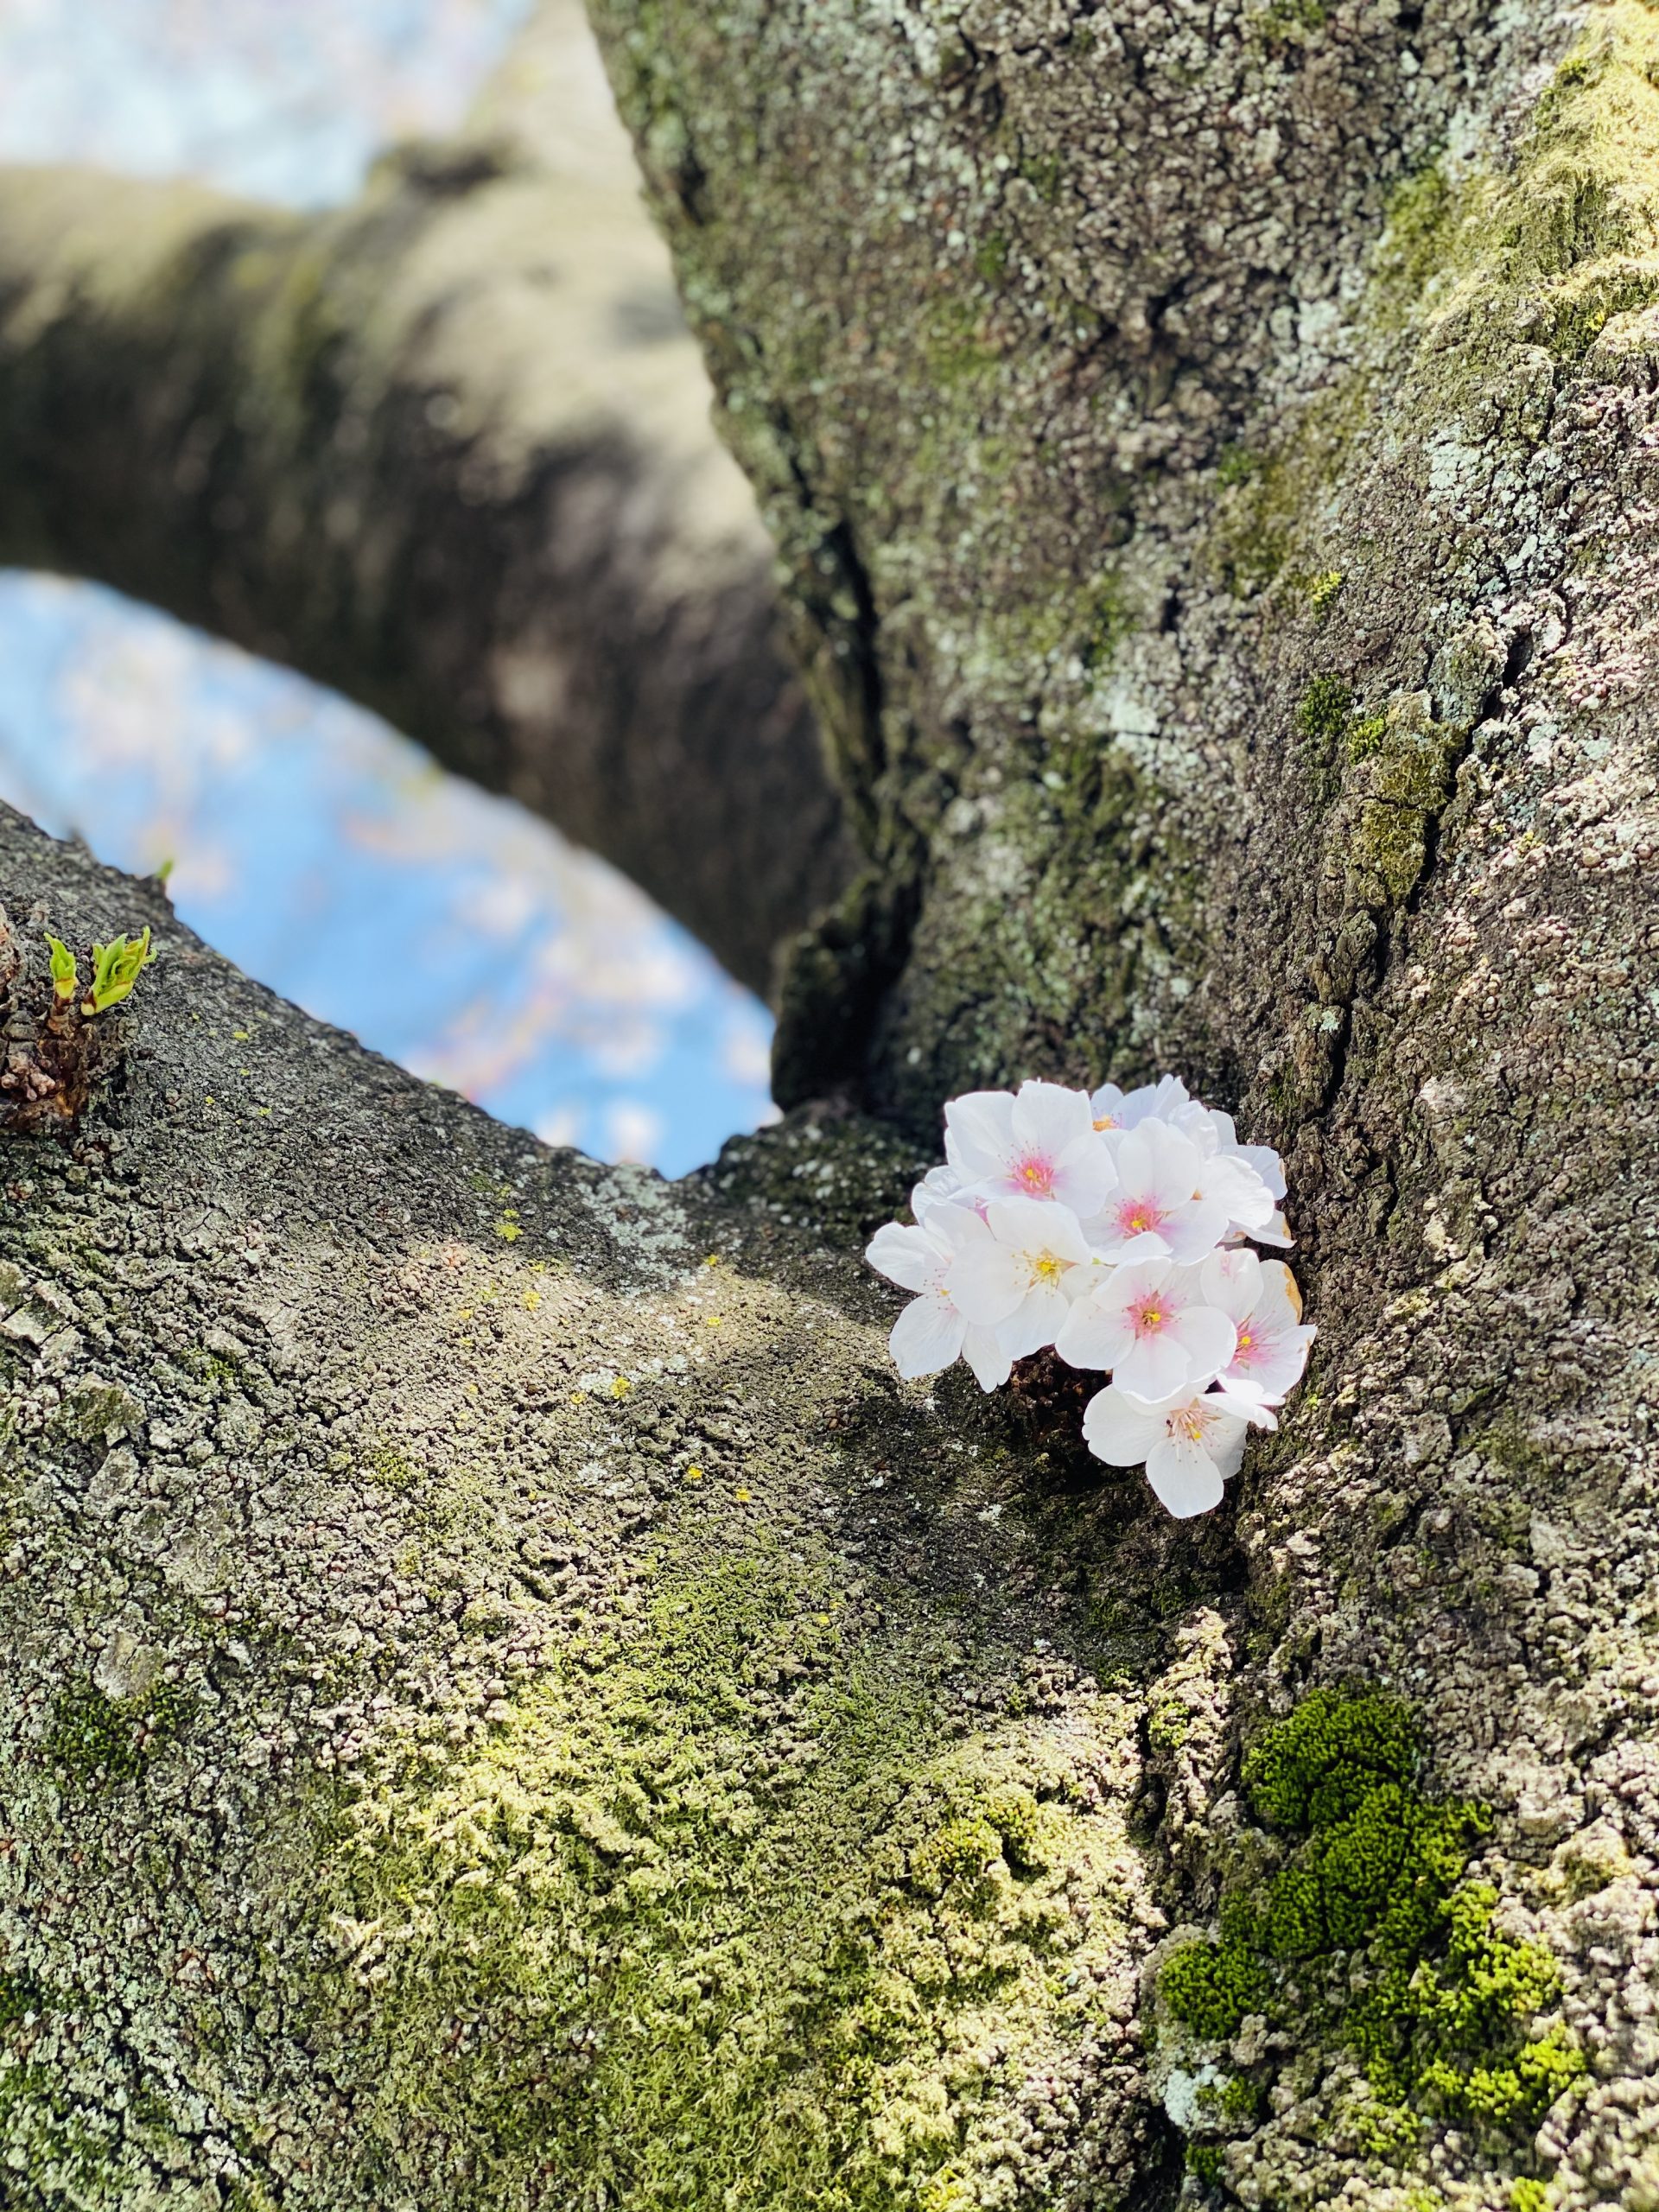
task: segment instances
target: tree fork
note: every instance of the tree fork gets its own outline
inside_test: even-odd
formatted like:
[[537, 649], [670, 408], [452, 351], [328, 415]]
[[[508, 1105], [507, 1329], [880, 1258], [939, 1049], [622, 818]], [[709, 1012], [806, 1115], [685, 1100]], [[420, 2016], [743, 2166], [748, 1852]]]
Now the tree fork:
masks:
[[[793, 961], [784, 1046], [884, 1117], [791, 1122], [681, 1187], [542, 1153], [255, 995], [119, 880], [9, 824], [0, 884], [12, 923], [81, 943], [153, 922], [162, 952], [124, 1012], [124, 1073], [71, 1150], [10, 1138], [7, 1649], [2, 2127], [35, 2202], [145, 2202], [173, 2183], [308, 2208], [762, 2205], [771, 2212], [1004, 2212], [1217, 2202], [1569, 2212], [1659, 2202], [1652, 1968], [1659, 1842], [1659, 1515], [1649, 1405], [1656, 1263], [1653, 661], [1659, 96], [1649, 11], [1267, 10], [1245, 20], [1051, 6], [607, 5], [600, 25], [733, 442], [763, 493], [832, 750], [874, 866]], [[1052, 1375], [985, 1402], [960, 1376], [902, 1391], [880, 1344], [891, 1306], [846, 1253], [950, 1091], [1032, 1073], [1129, 1078], [1169, 1065], [1285, 1152], [1315, 1352], [1306, 1386], [1214, 1517], [1187, 1529], [1069, 1450]], [[28, 1030], [39, 951], [7, 1018]]]

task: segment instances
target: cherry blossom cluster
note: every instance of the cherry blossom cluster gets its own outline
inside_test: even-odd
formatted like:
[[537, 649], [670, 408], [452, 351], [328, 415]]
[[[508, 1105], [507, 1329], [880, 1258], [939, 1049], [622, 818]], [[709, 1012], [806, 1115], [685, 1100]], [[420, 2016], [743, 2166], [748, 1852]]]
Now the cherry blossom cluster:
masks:
[[865, 1255], [876, 1270], [915, 1296], [893, 1325], [889, 1344], [901, 1376], [915, 1380], [964, 1359], [987, 1392], [1008, 1380], [1014, 1362], [1050, 1345], [1070, 1365], [1110, 1375], [1084, 1409], [1083, 1435], [1093, 1454], [1116, 1467], [1144, 1465], [1152, 1489], [1172, 1516], [1185, 1518], [1214, 1508], [1242, 1459], [1248, 1427], [1275, 1427], [1275, 1409], [1302, 1376], [1313, 1336], [1289, 1267], [1249, 1249], [1252, 1243], [1287, 1249], [1282, 1162], [1269, 1147], [1239, 1144], [1231, 1116], [1194, 1101], [1175, 1076], [1126, 1094], [1109, 1084], [1091, 1095], [1044, 1081], [961, 1096], [945, 1106], [945, 1164], [930, 1171], [912, 1193], [914, 1226], [889, 1222], [877, 1231]]

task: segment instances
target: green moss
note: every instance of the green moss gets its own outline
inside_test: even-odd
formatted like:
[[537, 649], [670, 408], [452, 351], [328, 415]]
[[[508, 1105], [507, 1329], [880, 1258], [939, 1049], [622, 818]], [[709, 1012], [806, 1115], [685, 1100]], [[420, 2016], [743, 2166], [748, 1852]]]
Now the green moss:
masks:
[[1351, 717], [1355, 696], [1352, 685], [1340, 677], [1327, 674], [1314, 677], [1298, 704], [1294, 720], [1298, 734], [1312, 742], [1334, 748], [1346, 734]]
[[1534, 2178], [1523, 2177], [1511, 2183], [1510, 2196], [1511, 2212], [1548, 2212], [1548, 2193], [1544, 2183]]
[[1262, 467], [1262, 457], [1241, 447], [1230, 446], [1223, 451], [1217, 466], [1217, 480], [1223, 487], [1232, 488], [1247, 483]]
[[1191, 1724], [1191, 1711], [1179, 1699], [1173, 1699], [1154, 1708], [1147, 1720], [1147, 1738], [1153, 1751], [1177, 1751], [1185, 1740]]
[[1186, 2170], [1204, 2190], [1214, 2189], [1220, 2182], [1223, 2168], [1223, 2152], [1217, 2145], [1188, 2143], [1185, 2154]]
[[1421, 2147], [1423, 2128], [1421, 2118], [1406, 2106], [1372, 2097], [1345, 2115], [1357, 2149], [1363, 2158], [1400, 2167], [1410, 2162]]
[[976, 272], [986, 283], [994, 286], [1000, 284], [1007, 267], [1009, 253], [1009, 241], [1005, 233], [994, 232], [980, 243], [975, 251], [974, 264]]
[[398, 1447], [384, 1443], [374, 1447], [369, 1453], [368, 1465], [375, 1480], [384, 1487], [396, 1491], [406, 1491], [414, 1488], [419, 1479], [419, 1471]]
[[1230, 1904], [1224, 1909], [1218, 1941], [1181, 1947], [1166, 1961], [1160, 1980], [1161, 1993], [1171, 2014], [1206, 2041], [1223, 2041], [1235, 2033], [1246, 2015], [1262, 2007], [1273, 1987], [1272, 1978], [1257, 1942], [1255, 1923], [1247, 1909]]
[[0, 2037], [19, 2024], [31, 2014], [45, 2010], [47, 2000], [38, 1984], [28, 1974], [0, 1969]]
[[572, 1644], [477, 1756], [436, 1771], [423, 1759], [339, 1812], [326, 1852], [340, 1874], [328, 1924], [372, 1933], [363, 1972], [349, 1960], [321, 1992], [319, 2030], [377, 2113], [387, 2177], [436, 2172], [455, 2206], [504, 2202], [531, 2177], [556, 2171], [564, 2198], [631, 2208], [744, 2206], [831, 2212], [976, 2202], [1027, 2075], [1097, 2027], [1116, 1934], [1121, 1832], [1084, 1807], [1083, 1779], [1035, 1727], [1006, 1719], [976, 1738], [942, 1738], [935, 1686], [959, 1674], [963, 1657], [938, 1622], [885, 1623], [879, 1644], [860, 1643], [826, 1566], [765, 1550], [658, 1567], [640, 1620]]
[[[1226, 1897], [1216, 1938], [1179, 1949], [1164, 1967], [1160, 1990], [1170, 2014], [1205, 2040], [1225, 2040], [1252, 2011], [1319, 2025], [1359, 2056], [1380, 2104], [1363, 2116], [1360, 2132], [1376, 2156], [1416, 2142], [1414, 2108], [1501, 2137], [1528, 2132], [1583, 2068], [1583, 2057], [1559, 2024], [1532, 2036], [1529, 2024], [1559, 1996], [1559, 1974], [1548, 1953], [1496, 1929], [1497, 1890], [1461, 1878], [1474, 1844], [1491, 1823], [1478, 1805], [1426, 1798], [1418, 1785], [1419, 1739], [1408, 1713], [1389, 1700], [1318, 1692], [1259, 1738], [1243, 1764], [1244, 1789], [1258, 1818], [1290, 1843], [1287, 1860], [1268, 1878]], [[1355, 1961], [1332, 1999], [1325, 1966], [1338, 1953]]]
[[46, 2208], [85, 2203], [109, 2159], [108, 2145], [95, 2137], [58, 2070], [0, 2053], [0, 2157], [4, 2158], [6, 2174], [3, 2200], [11, 2212], [46, 2212]]
[[134, 1778], [156, 1750], [183, 1732], [194, 1710], [195, 1700], [181, 1684], [162, 1679], [143, 1697], [114, 1701], [90, 1681], [74, 1685], [60, 1695], [43, 1749], [53, 1764], [75, 1778], [100, 1777], [117, 1782]]
[[1616, 0], [1600, 9], [1541, 98], [1511, 174], [1467, 178], [1454, 186], [1433, 166], [1399, 188], [1375, 266], [1374, 310], [1385, 325], [1457, 318], [1465, 326], [1446, 362], [1464, 386], [1479, 382], [1497, 354], [1511, 346], [1514, 308], [1525, 302], [1526, 336], [1569, 364], [1580, 361], [1613, 315], [1659, 297], [1659, 28], [1639, 0]]
[[1058, 153], [1048, 153], [1029, 158], [1020, 164], [1020, 172], [1032, 185], [1039, 198], [1047, 206], [1058, 205], [1065, 168], [1064, 159]]
[[1344, 747], [1348, 760], [1355, 765], [1374, 757], [1381, 751], [1388, 727], [1386, 715], [1374, 715], [1357, 720], [1350, 727], [1345, 738]]

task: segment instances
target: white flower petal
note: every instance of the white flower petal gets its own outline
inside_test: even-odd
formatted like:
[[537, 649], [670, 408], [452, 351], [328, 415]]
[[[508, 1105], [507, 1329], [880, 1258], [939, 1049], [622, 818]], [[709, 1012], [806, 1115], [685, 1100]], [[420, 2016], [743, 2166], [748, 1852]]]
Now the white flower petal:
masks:
[[1282, 1201], [1287, 1194], [1287, 1181], [1281, 1155], [1271, 1147], [1252, 1144], [1237, 1147], [1238, 1155], [1256, 1170], [1274, 1201]]
[[1199, 1289], [1205, 1303], [1226, 1313], [1237, 1325], [1251, 1310], [1262, 1293], [1262, 1265], [1256, 1255], [1243, 1247], [1232, 1247], [1214, 1253], [1202, 1265]]
[[1190, 1364], [1193, 1380], [1206, 1383], [1217, 1376], [1233, 1356], [1236, 1338], [1235, 1325], [1224, 1313], [1207, 1306], [1193, 1306], [1177, 1316], [1169, 1325], [1168, 1334], [1175, 1339]]
[[1096, 1128], [1104, 1130], [1120, 1129], [1125, 1127], [1124, 1112], [1126, 1103], [1125, 1095], [1116, 1084], [1107, 1084], [1099, 1087], [1091, 1096], [1090, 1106]]
[[1207, 1397], [1201, 1402], [1207, 1413], [1203, 1446], [1223, 1479], [1230, 1479], [1237, 1472], [1243, 1459], [1248, 1432], [1246, 1420], [1212, 1409], [1212, 1398]]
[[1083, 1433], [1090, 1452], [1107, 1464], [1120, 1466], [1140, 1465], [1166, 1436], [1166, 1415], [1169, 1408], [1149, 1408], [1132, 1402], [1110, 1384], [1090, 1400], [1084, 1414]]
[[1028, 1271], [1015, 1251], [988, 1236], [983, 1243], [967, 1245], [957, 1251], [950, 1262], [945, 1279], [946, 1287], [970, 1324], [995, 1327], [1017, 1310], [1028, 1286]]
[[928, 1234], [948, 1255], [990, 1244], [993, 1241], [985, 1220], [982, 1203], [963, 1193], [949, 1199], [943, 1199], [928, 1206], [925, 1224]]
[[957, 1199], [963, 1189], [963, 1178], [955, 1167], [946, 1165], [931, 1168], [914, 1187], [911, 1195], [912, 1211], [919, 1222], [925, 1212], [943, 1203]]
[[[1247, 1389], [1250, 1394], [1268, 1402], [1279, 1403], [1296, 1387], [1305, 1370], [1314, 1331], [1293, 1325], [1275, 1330], [1255, 1330], [1255, 1317], [1250, 1317], [1240, 1330], [1241, 1345], [1220, 1376], [1227, 1389]], [[1243, 1338], [1254, 1334], [1254, 1340], [1246, 1346]]]
[[1027, 1296], [1013, 1315], [999, 1325], [995, 1332], [998, 1343], [1011, 1360], [1023, 1358], [1054, 1342], [1058, 1325], [1035, 1296]]
[[1002, 1346], [996, 1331], [971, 1325], [965, 1331], [962, 1352], [982, 1391], [989, 1392], [1008, 1381], [1012, 1364], [1011, 1356]]
[[1049, 1254], [1071, 1264], [1084, 1264], [1094, 1256], [1072, 1210], [1058, 1203], [1021, 1197], [1014, 1197], [990, 1201], [985, 1216], [994, 1237], [1012, 1248], [1035, 1254]]
[[898, 1318], [889, 1336], [889, 1347], [900, 1376], [906, 1380], [915, 1380], [937, 1372], [952, 1363], [962, 1351], [965, 1326], [963, 1316], [952, 1303], [943, 1296], [932, 1295], [916, 1298]]
[[1113, 1380], [1126, 1395], [1153, 1403], [1179, 1395], [1189, 1395], [1211, 1378], [1189, 1356], [1171, 1331], [1136, 1338], [1113, 1365]]
[[1103, 1299], [1123, 1310], [1149, 1294], [1179, 1287], [1173, 1264], [1162, 1255], [1116, 1268], [1101, 1293]]
[[1068, 1147], [1056, 1166], [1052, 1195], [1082, 1217], [1097, 1212], [1117, 1183], [1116, 1172], [1112, 1153], [1104, 1138], [1091, 1129], [1085, 1138]]
[[1276, 1283], [1294, 1320], [1300, 1322], [1302, 1317], [1303, 1302], [1300, 1288], [1290, 1268], [1284, 1262], [1269, 1261], [1260, 1263], [1264, 1278]]
[[947, 1160], [959, 1169], [966, 1180], [974, 1181], [999, 1174], [1005, 1167], [1012, 1152], [1013, 1094], [1002, 1091], [983, 1091], [967, 1094], [946, 1104]]
[[1183, 1266], [1199, 1263], [1217, 1248], [1230, 1223], [1226, 1208], [1206, 1195], [1202, 1200], [1188, 1202], [1164, 1225], [1161, 1233], [1173, 1258]]
[[1132, 1226], [1130, 1201], [1140, 1201], [1166, 1220], [1190, 1204], [1201, 1182], [1204, 1159], [1194, 1144], [1160, 1120], [1148, 1119], [1129, 1131], [1118, 1145], [1115, 1153], [1120, 1193], [1113, 1207], [1127, 1226]]
[[1217, 1413], [1251, 1426], [1256, 1426], [1270, 1431], [1276, 1430], [1278, 1424], [1276, 1417], [1267, 1401], [1224, 1383], [1205, 1395], [1205, 1403]]
[[1033, 1080], [1022, 1084], [1012, 1111], [1012, 1133], [1015, 1146], [1057, 1159], [1076, 1141], [1094, 1136], [1090, 1103], [1087, 1094], [1047, 1082]]
[[1052, 1345], [1070, 1317], [1073, 1306], [1060, 1282], [1046, 1282], [1035, 1288], [1027, 1297], [1023, 1311], [1030, 1328], [1041, 1330], [1034, 1350]]
[[912, 1227], [888, 1222], [877, 1230], [865, 1252], [866, 1262], [877, 1272], [907, 1291], [922, 1292], [935, 1284], [944, 1270], [944, 1255], [920, 1226]]
[[1109, 1370], [1134, 1340], [1132, 1332], [1119, 1309], [1103, 1306], [1097, 1293], [1072, 1305], [1055, 1339], [1056, 1351], [1068, 1364], [1083, 1369]]
[[1214, 1459], [1197, 1443], [1184, 1436], [1166, 1434], [1146, 1458], [1147, 1478], [1160, 1501], [1173, 1517], [1185, 1519], [1207, 1512], [1221, 1503], [1224, 1493], [1222, 1474]]
[[1224, 1155], [1205, 1161], [1200, 1185], [1206, 1198], [1220, 1205], [1233, 1224], [1248, 1230], [1268, 1225], [1275, 1208], [1267, 1185], [1253, 1166], [1235, 1155]]

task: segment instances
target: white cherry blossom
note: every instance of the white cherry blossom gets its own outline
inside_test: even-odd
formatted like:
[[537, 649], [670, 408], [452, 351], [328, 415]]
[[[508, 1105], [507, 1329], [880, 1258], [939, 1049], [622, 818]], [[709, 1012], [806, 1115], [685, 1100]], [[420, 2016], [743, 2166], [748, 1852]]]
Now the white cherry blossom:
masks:
[[1315, 1331], [1300, 1321], [1300, 1298], [1289, 1268], [1281, 1262], [1264, 1262], [1242, 1246], [1217, 1253], [1203, 1264], [1201, 1279], [1205, 1302], [1226, 1313], [1236, 1326], [1235, 1351], [1219, 1378], [1223, 1387], [1238, 1395], [1254, 1397], [1267, 1404], [1280, 1404], [1301, 1377]]
[[1103, 1084], [1092, 1094], [1090, 1103], [1094, 1128], [1103, 1133], [1131, 1129], [1150, 1116], [1171, 1120], [1177, 1109], [1190, 1103], [1187, 1090], [1179, 1077], [1167, 1074], [1152, 1084], [1143, 1085], [1127, 1094], [1113, 1084]]
[[1190, 1137], [1213, 1165], [1204, 1187], [1229, 1207], [1230, 1237], [1247, 1236], [1257, 1241], [1287, 1246], [1293, 1242], [1276, 1205], [1286, 1196], [1286, 1179], [1280, 1155], [1270, 1147], [1239, 1144], [1232, 1116], [1192, 1101], [1166, 1116], [1173, 1126]]
[[895, 1320], [887, 1341], [899, 1376], [907, 1382], [932, 1375], [965, 1357], [982, 1390], [990, 1391], [1008, 1380], [1014, 1356], [1003, 1350], [995, 1330], [969, 1323], [950, 1295], [946, 1280], [952, 1262], [963, 1246], [990, 1233], [973, 1210], [942, 1203], [930, 1209], [915, 1227], [888, 1222], [877, 1230], [865, 1254], [868, 1263], [900, 1287], [918, 1294]]
[[945, 1109], [947, 1163], [961, 1176], [963, 1185], [989, 1199], [1016, 1198], [1058, 1202], [1082, 1217], [1100, 1207], [1116, 1179], [1109, 1151], [1094, 1128], [1088, 1095], [1046, 1082], [1027, 1081], [1015, 1096], [1001, 1091], [973, 1092], [950, 1103]]
[[1230, 1203], [1241, 1195], [1228, 1171], [1189, 1138], [1160, 1119], [1147, 1118], [1115, 1140], [1113, 1147], [1117, 1181], [1100, 1210], [1084, 1219], [1086, 1233], [1100, 1257], [1115, 1262], [1173, 1259], [1184, 1264], [1195, 1264], [1217, 1248], [1231, 1226]]
[[1224, 1481], [1236, 1472], [1242, 1459], [1248, 1424], [1274, 1427], [1274, 1414], [1258, 1402], [1219, 1391], [1179, 1393], [1152, 1405], [1131, 1397], [1114, 1383], [1096, 1395], [1084, 1410], [1083, 1433], [1090, 1451], [1109, 1465], [1129, 1466], [1144, 1463], [1147, 1479], [1160, 1502], [1174, 1518], [1189, 1518], [1211, 1510], [1223, 1500]]
[[[1093, 1275], [1092, 1255], [1074, 1213], [1063, 1205], [1024, 1198], [990, 1200], [985, 1211], [985, 1237], [963, 1241], [956, 1250], [946, 1281], [950, 1294], [970, 1323], [996, 1329], [1000, 1344], [1016, 1358], [1052, 1343], [1071, 1311], [1073, 1292]], [[939, 1217], [930, 1211], [930, 1228]]]
[[1194, 1194], [1208, 1205], [1220, 1205], [1226, 1216], [1225, 1236], [1263, 1235], [1274, 1220], [1274, 1205], [1270, 1189], [1255, 1166], [1237, 1150], [1203, 1154], [1201, 1146], [1202, 1164]]
[[911, 1198], [912, 1211], [918, 1223], [929, 1208], [949, 1203], [971, 1206], [983, 1218], [985, 1200], [964, 1193], [963, 1179], [957, 1170], [947, 1163], [931, 1168], [912, 1191]]
[[1192, 1098], [1178, 1077], [1168, 1076], [1126, 1094], [1109, 1084], [1090, 1094], [1033, 1080], [1018, 1090], [973, 1092], [946, 1105], [945, 1162], [926, 1173], [911, 1196], [915, 1225], [885, 1224], [868, 1246], [869, 1263], [912, 1294], [888, 1339], [900, 1375], [918, 1380], [964, 1357], [986, 1391], [1009, 1379], [1013, 1362], [1052, 1344], [1071, 1365], [1109, 1370], [1110, 1382], [1090, 1400], [1084, 1424], [1089, 1449], [1112, 1465], [1145, 1464], [1152, 1487], [1170, 1512], [1183, 1518], [1213, 1508], [1240, 1462], [1248, 1424], [1273, 1427], [1274, 1412], [1301, 1376], [1314, 1332], [1302, 1322], [1294, 1278], [1281, 1261], [1262, 1259], [1245, 1243], [1288, 1245], [1283, 1165], [1271, 1147], [1240, 1144], [1232, 1116]]
[[1149, 1402], [1203, 1388], [1221, 1371], [1235, 1351], [1236, 1331], [1227, 1313], [1204, 1302], [1200, 1268], [1156, 1260], [1118, 1267], [1073, 1303], [1054, 1342], [1059, 1356], [1075, 1367], [1109, 1370], [1119, 1389]]

